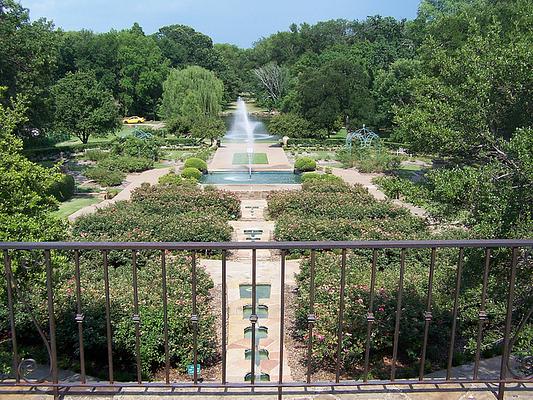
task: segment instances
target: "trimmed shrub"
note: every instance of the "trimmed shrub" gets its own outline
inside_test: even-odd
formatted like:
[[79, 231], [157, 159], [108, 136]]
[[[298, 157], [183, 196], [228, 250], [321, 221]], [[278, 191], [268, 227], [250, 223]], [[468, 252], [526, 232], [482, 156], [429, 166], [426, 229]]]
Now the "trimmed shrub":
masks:
[[344, 182], [343, 179], [337, 176], [330, 174], [322, 174], [311, 172], [307, 172], [309, 173], [304, 173], [301, 178], [301, 180], [303, 184], [313, 182], [329, 182], [342, 184]]
[[207, 171], [207, 162], [199, 158], [196, 158], [192, 157], [194, 158], [189, 158], [185, 161], [184, 166], [186, 168], [195, 168], [199, 170], [204, 173], [208, 172]]
[[296, 160], [294, 167], [295, 169], [296, 170], [300, 172], [305, 172], [312, 171], [316, 170], [316, 162], [314, 159], [307, 157], [301, 157]]
[[202, 176], [202, 172], [196, 168], [188, 167], [189, 168], [184, 168], [181, 173], [181, 177], [187, 179], [193, 179], [197, 181], [199, 181]]
[[111, 156], [111, 153], [107, 152], [108, 151], [103, 151], [99, 149], [87, 149], [84, 154], [83, 157], [84, 159], [92, 161], [100, 161]]
[[68, 200], [72, 198], [75, 192], [76, 186], [74, 178], [70, 175], [66, 174], [62, 174], [58, 181], [53, 182], [49, 189], [49, 194], [55, 197], [58, 201], [63, 202]]
[[155, 161], [159, 159], [160, 153], [160, 144], [157, 138], [142, 139], [134, 136], [130, 136], [125, 138], [118, 138], [112, 143], [111, 148], [113, 154], [118, 155], [142, 158], [146, 158]]
[[123, 172], [115, 170], [111, 170], [98, 166], [87, 169], [84, 174], [87, 178], [95, 181], [102, 186], [117, 186], [121, 184], [125, 177], [125, 175]]
[[172, 171], [167, 174], [159, 178], [158, 183], [160, 185], [178, 185], [183, 186], [196, 187], [197, 182], [195, 181], [197, 180], [190, 179], [186, 179], [175, 173], [175, 172]]
[[111, 170], [126, 172], [141, 172], [152, 168], [154, 163], [152, 159], [127, 156], [113, 156], [101, 160], [98, 164], [99, 167]]

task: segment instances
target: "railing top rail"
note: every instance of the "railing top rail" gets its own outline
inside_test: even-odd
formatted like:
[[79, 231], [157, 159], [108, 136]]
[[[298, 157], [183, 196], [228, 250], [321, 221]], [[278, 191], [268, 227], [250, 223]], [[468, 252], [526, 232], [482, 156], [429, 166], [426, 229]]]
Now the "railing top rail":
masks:
[[277, 249], [282, 250], [299, 249], [303, 250], [308, 249], [320, 250], [345, 249], [416, 248], [492, 248], [533, 247], [533, 239], [499, 239], [477, 240], [433, 240], [379, 241], [328, 241], [272, 242], [0, 242], [0, 250], [36, 250], [40, 249], [71, 250], [129, 250], [221, 250], [268, 249]]

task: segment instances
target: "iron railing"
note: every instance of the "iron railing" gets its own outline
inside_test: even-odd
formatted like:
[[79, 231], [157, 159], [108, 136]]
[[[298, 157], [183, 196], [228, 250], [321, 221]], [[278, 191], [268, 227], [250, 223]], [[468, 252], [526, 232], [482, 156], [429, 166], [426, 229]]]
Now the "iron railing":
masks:
[[[518, 376], [510, 371], [509, 362], [516, 336], [524, 323], [513, 323], [513, 308], [519, 256], [522, 262], [531, 262], [529, 253], [533, 247], [533, 240], [523, 240], [448, 240], [414, 241], [274, 242], [194, 243], [140, 243], [42, 242], [38, 243], [8, 242], [0, 243], [3, 253], [6, 284], [5, 299], [7, 306], [8, 332], [4, 332], [11, 343], [12, 361], [12, 373], [0, 379], [0, 393], [48, 393], [58, 397], [63, 394], [100, 395], [107, 393], [115, 394], [126, 388], [128, 394], [177, 394], [174, 390], [195, 392], [205, 390], [209, 393], [242, 395], [242, 389], [249, 389], [257, 395], [274, 392], [281, 398], [284, 394], [314, 391], [354, 392], [365, 386], [374, 386], [376, 391], [387, 391], [390, 385], [412, 390], [418, 385], [458, 384], [458, 388], [466, 388], [465, 383], [485, 384], [485, 390], [492, 390], [502, 400], [507, 385], [514, 384], [513, 388], [531, 388], [532, 376]], [[228, 254], [235, 250], [251, 250], [251, 344], [255, 343], [257, 317], [257, 250], [274, 250], [280, 252], [280, 297], [279, 364], [278, 379], [274, 382], [257, 382], [255, 373], [256, 353], [251, 350], [250, 369], [250, 382], [229, 382], [227, 378], [227, 296]], [[35, 361], [20, 357], [17, 339], [17, 325], [15, 317], [15, 303], [21, 299], [12, 269], [12, 258], [24, 251], [36, 251], [42, 255], [46, 278], [46, 294], [48, 329], [46, 333], [35, 323], [49, 353], [50, 374], [47, 378], [36, 381], [27, 379], [25, 370], [33, 368]], [[221, 378], [219, 382], [201, 382], [196, 368], [198, 353], [198, 320], [203, 317], [197, 314], [197, 254], [204, 251], [221, 252], [222, 295], [221, 300]], [[334, 381], [312, 381], [313, 331], [317, 318], [315, 314], [315, 282], [316, 252], [336, 251], [341, 254], [335, 375]], [[166, 253], [170, 251], [183, 251], [191, 253], [192, 311], [190, 318], [193, 336], [193, 373], [190, 382], [176, 382], [170, 379], [169, 320]], [[341, 358], [345, 316], [347, 253], [356, 249], [365, 249], [372, 252], [371, 272], [364, 358], [364, 372], [361, 380], [341, 380]], [[141, 340], [137, 267], [137, 253], [145, 250], [160, 251], [161, 276], [153, 279], [161, 279], [162, 295], [164, 355], [164, 380], [159, 382], [142, 381], [140, 352]], [[309, 252], [309, 305], [307, 345], [307, 370], [305, 382], [286, 382], [283, 378], [286, 301], [285, 296], [287, 255], [294, 250]], [[397, 379], [398, 349], [407, 253], [413, 249], [428, 249], [430, 253], [425, 313], [419, 317], [424, 321], [423, 343], [420, 350], [419, 373], [417, 378]], [[114, 250], [131, 250], [131, 259], [133, 286], [133, 321], [135, 325], [136, 382], [117, 382], [113, 365], [113, 338], [108, 253]], [[84, 340], [83, 290], [80, 278], [80, 252], [88, 250], [100, 252], [104, 279], [106, 335], [108, 365], [107, 382], [87, 382]], [[374, 313], [375, 287], [379, 252], [388, 249], [395, 249], [400, 252], [400, 266], [396, 304], [390, 380], [369, 380], [371, 340], [375, 318]], [[432, 314], [433, 283], [437, 252], [445, 248], [458, 248], [458, 260], [455, 272], [456, 276], [446, 377], [442, 379], [426, 378], [424, 369]], [[54, 251], [70, 253], [75, 279], [76, 316], [78, 330], [80, 371], [79, 382], [66, 382], [59, 379], [53, 283], [53, 268], [51, 255]], [[484, 260], [476, 342], [476, 349], [473, 374], [467, 378], [456, 378], [451, 375], [454, 356], [464, 255], [465, 249], [484, 249]], [[504, 330], [502, 334], [500, 378], [486, 379], [479, 376], [484, 325], [489, 317], [487, 313], [487, 290], [491, 269], [491, 253], [497, 249], [508, 249], [511, 255], [508, 265], [507, 293]], [[529, 310], [524, 319], [530, 318], [533, 311]]]

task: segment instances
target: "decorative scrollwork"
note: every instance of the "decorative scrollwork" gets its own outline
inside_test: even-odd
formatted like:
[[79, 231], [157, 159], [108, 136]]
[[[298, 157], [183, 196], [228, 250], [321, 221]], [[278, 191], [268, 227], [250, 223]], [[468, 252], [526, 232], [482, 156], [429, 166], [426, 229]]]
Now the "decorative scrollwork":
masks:
[[[49, 366], [48, 374], [38, 379], [31, 379], [30, 375], [37, 370], [37, 362], [31, 358], [23, 358], [19, 363], [17, 367], [17, 371], [18, 376], [28, 383], [39, 383], [46, 382], [52, 375], [51, 349], [49, 341], [45, 333], [38, 322], [33, 313], [33, 309], [23, 294], [27, 292], [21, 288], [12, 271], [10, 269], [9, 274], [14, 296], [19, 300], [25, 312], [29, 315], [45, 346], [48, 354]], [[33, 267], [43, 266], [44, 262], [38, 256], [36, 252], [32, 250], [29, 259], [21, 258], [20, 262], [20, 266], [26, 270], [30, 270]]]
[[[511, 339], [509, 343], [509, 353], [510, 355], [507, 360], [507, 369], [511, 374], [514, 378], [530, 380], [533, 379], [533, 355], [529, 355], [524, 357], [511, 356], [512, 350], [522, 331], [526, 325], [527, 321], [533, 316], [533, 305], [524, 317], [519, 324], [514, 335]], [[512, 368], [511, 361], [518, 364], [518, 371]]]

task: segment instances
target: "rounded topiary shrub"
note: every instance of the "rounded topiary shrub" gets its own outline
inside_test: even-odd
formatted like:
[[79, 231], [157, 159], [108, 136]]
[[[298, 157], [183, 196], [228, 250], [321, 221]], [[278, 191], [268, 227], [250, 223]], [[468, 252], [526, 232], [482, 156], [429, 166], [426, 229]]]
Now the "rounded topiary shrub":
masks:
[[315, 171], [316, 169], [316, 161], [311, 158], [307, 157], [301, 157], [296, 160], [296, 161], [294, 166], [296, 170], [300, 172]]
[[75, 187], [76, 187], [74, 178], [70, 175], [66, 174], [62, 174], [59, 180], [52, 183], [49, 189], [49, 193], [57, 199], [58, 201], [63, 202], [68, 200], [72, 198], [75, 192]]
[[188, 168], [184, 168], [181, 174], [181, 177], [187, 179], [193, 179], [197, 181], [201, 179], [202, 173], [199, 169], [190, 167], [186, 167]]
[[203, 160], [199, 158], [191, 157], [193, 158], [188, 158], [185, 162], [184, 167], [187, 168], [194, 168], [204, 173], [207, 172], [207, 163]]

